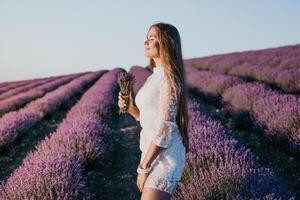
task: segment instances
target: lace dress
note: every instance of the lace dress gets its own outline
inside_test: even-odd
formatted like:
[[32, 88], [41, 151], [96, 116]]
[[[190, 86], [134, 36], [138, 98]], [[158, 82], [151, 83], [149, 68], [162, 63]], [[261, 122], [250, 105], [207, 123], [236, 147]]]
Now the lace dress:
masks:
[[142, 129], [140, 133], [140, 144], [139, 146], [142, 153], [140, 162], [142, 162], [149, 147], [152, 142], [161, 147], [166, 148], [156, 158], [152, 163], [153, 168], [146, 181], [144, 187], [149, 187], [164, 191], [173, 194], [180, 179], [183, 173], [185, 162], [185, 148], [176, 122], [177, 106], [177, 102], [175, 92], [171, 88], [169, 81], [167, 81], [163, 66], [156, 66], [153, 70], [153, 72], [147, 79], [136, 95], [135, 102], [140, 112], [140, 116], [136, 120], [140, 121]]

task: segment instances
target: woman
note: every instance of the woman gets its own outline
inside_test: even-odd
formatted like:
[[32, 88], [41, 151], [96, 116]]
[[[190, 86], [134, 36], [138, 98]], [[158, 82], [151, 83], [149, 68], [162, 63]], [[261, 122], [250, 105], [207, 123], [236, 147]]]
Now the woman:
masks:
[[[142, 129], [140, 135], [140, 148], [142, 152], [141, 161], [137, 169], [138, 174], [137, 181], [137, 186], [142, 193], [141, 200], [168, 200], [175, 191], [177, 185], [183, 173], [185, 162], [185, 154], [188, 150], [189, 145], [187, 131], [188, 120], [186, 100], [185, 75], [181, 49], [181, 42], [179, 32], [173, 25], [165, 23], [157, 23], [150, 26], [147, 35], [146, 41], [144, 42], [145, 54], [150, 60], [149, 66], [153, 72], [148, 78], [136, 95], [135, 100], [137, 106], [134, 106], [132, 94], [130, 92], [129, 108], [129, 112], [136, 120], [140, 121]], [[119, 92], [119, 107], [123, 107], [125, 102]]]

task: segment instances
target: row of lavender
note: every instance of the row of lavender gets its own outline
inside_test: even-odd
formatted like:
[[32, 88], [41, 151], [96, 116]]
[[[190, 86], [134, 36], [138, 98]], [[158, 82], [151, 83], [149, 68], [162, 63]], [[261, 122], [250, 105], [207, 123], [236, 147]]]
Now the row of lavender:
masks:
[[27, 85], [28, 84], [30, 84], [37, 81], [49, 79], [54, 78], [60, 78], [68, 75], [61, 75], [59, 76], [51, 77], [39, 78], [27, 80], [17, 81], [10, 82], [6, 82], [0, 83], [0, 94], [1, 94], [10, 90]]
[[122, 69], [114, 69], [103, 75], [84, 95], [68, 113], [66, 117], [55, 132], [38, 144], [34, 152], [30, 152], [23, 161], [21, 166], [13, 172], [0, 191], [0, 197], [10, 199], [63, 199], [67, 200], [76, 199], [88, 199], [92, 196], [89, 192], [83, 174], [86, 165], [91, 161], [105, 153], [107, 149], [107, 144], [112, 132], [111, 128], [108, 126], [106, 118], [110, 118], [117, 110], [116, 102], [118, 90], [117, 79], [117, 73]]
[[[298, 93], [300, 92], [300, 45], [295, 46], [280, 48], [276, 49], [275, 53], [267, 53], [271, 50], [235, 53], [211, 56], [207, 57], [185, 60], [185, 64], [189, 66], [193, 66], [199, 68], [197, 69], [215, 71], [231, 75], [239, 76], [261, 81], [272, 85], [278, 87], [287, 92]], [[277, 68], [274, 63], [279, 63]]]
[[[259, 161], [250, 150], [246, 148], [231, 136], [230, 131], [224, 128], [220, 122], [211, 119], [204, 115], [200, 108], [200, 104], [190, 98], [188, 102], [189, 124], [188, 131], [190, 142], [191, 151], [187, 154], [187, 163], [183, 177], [176, 192], [172, 198], [173, 200], [216, 199], [239, 199], [262, 198], [274, 199], [277, 198], [288, 198], [293, 199], [293, 194], [288, 189], [284, 181], [281, 177], [276, 176], [272, 170], [259, 165]], [[138, 85], [137, 84], [135, 93], [137, 92], [150, 74], [148, 70], [135, 66], [129, 70], [136, 76]]]
[[10, 90], [11, 89], [12, 89], [23, 86], [32, 82], [38, 81], [42, 79], [44, 78], [42, 78], [40, 79], [26, 80], [20, 81], [8, 82], [0, 83], [0, 94], [3, 94], [1, 93], [6, 92]]
[[299, 153], [300, 145], [300, 99], [298, 96], [284, 93], [272, 90], [263, 84], [255, 82], [253, 83], [247, 83], [236, 77], [221, 74], [216, 72], [208, 71], [197, 71], [199, 72], [188, 73], [187, 80], [189, 86], [197, 92], [210, 100], [215, 99], [220, 102], [228, 112], [232, 114], [237, 121], [238, 125], [244, 127], [252, 122], [260, 129], [264, 131], [265, 135], [273, 142], [283, 144], [288, 142], [291, 152]]
[[268, 66], [272, 68], [286, 69], [299, 68], [300, 56], [300, 44], [296, 45], [290, 45], [281, 47], [273, 48], [258, 50], [253, 50], [240, 52], [236, 52], [209, 56], [198, 58], [196, 58], [185, 60], [189, 62], [192, 61], [200, 61], [203, 65], [207, 67], [211, 65], [222, 63], [226, 63], [226, 65], [236, 66], [244, 63], [248, 63], [252, 65]]
[[13, 84], [14, 86], [12, 88], [27, 84], [29, 82], [33, 80], [20, 80], [22, 81], [17, 81], [5, 82], [1, 82], [0, 85], [0, 94], [2, 93], [2, 89], [4, 89], [4, 91], [6, 90], [3, 88], [11, 87]]
[[31, 101], [41, 97], [45, 95], [47, 93], [63, 85], [80, 76], [85, 73], [82, 73], [78, 74], [73, 74], [55, 79], [49, 82], [47, 82], [26, 92], [21, 93], [10, 97], [4, 100], [0, 101], [0, 117], [4, 115], [6, 113], [16, 110], [20, 108]]
[[202, 110], [201, 105], [192, 99], [188, 99], [188, 104], [189, 122], [188, 131], [191, 151], [186, 155], [187, 161], [183, 177], [176, 192], [172, 198], [174, 200], [215, 199], [295, 199], [295, 193], [289, 190], [283, 178], [276, 175], [272, 169], [259, 165], [259, 158], [232, 137], [231, 133], [221, 123], [206, 116]]
[[[47, 78], [35, 79], [31, 80], [26, 82], [26, 84], [11, 88], [7, 87], [6, 86], [5, 91], [0, 92], [0, 101], [22, 92], [27, 92], [25, 91], [31, 90], [45, 83], [53, 81], [53, 80], [65, 77], [70, 76], [70, 75], [61, 75], [63, 76], [45, 77]], [[74, 74], [76, 73], [72, 74], [71, 74], [72, 76], [85, 74], [83, 73], [82, 73]], [[86, 71], [85, 73], [87, 73]]]
[[83, 92], [85, 86], [91, 83], [97, 79], [104, 71], [89, 73], [75, 79], [69, 83], [57, 89], [52, 92], [48, 93], [43, 97], [31, 102], [23, 108], [16, 111], [10, 112], [4, 115], [0, 120], [0, 150], [7, 146], [11, 144], [20, 136], [27, 132], [39, 121], [44, 118], [44, 116], [57, 110], [59, 106], [68, 102], [68, 100], [77, 94]]
[[1, 101], [7, 98], [22, 92], [30, 90], [34, 88], [47, 82], [49, 82], [57, 78], [55, 77], [50, 77], [52, 78], [47, 78], [35, 81], [32, 81], [27, 84], [26, 84], [22, 86], [11, 89], [0, 94], [0, 101]]

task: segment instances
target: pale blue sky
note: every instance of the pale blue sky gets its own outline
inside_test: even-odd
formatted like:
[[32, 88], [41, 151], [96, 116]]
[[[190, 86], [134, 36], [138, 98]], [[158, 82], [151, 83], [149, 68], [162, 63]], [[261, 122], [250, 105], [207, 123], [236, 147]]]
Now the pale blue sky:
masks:
[[0, 0], [0, 82], [5, 81], [27, 79], [87, 71], [120, 67], [128, 69], [133, 65], [146, 65], [148, 61], [144, 54], [143, 43], [149, 27], [152, 23], [159, 21], [170, 23], [177, 27], [181, 35], [183, 54], [184, 58], [189, 58], [238, 51], [260, 49], [300, 43], [300, 1], [296, 0], [229, 0], [225, 1], [177, 0], [154, 0], [148, 1], [144, 0], [115, 0], [105, 1], [51, 0], [47, 1], [37, 0]]

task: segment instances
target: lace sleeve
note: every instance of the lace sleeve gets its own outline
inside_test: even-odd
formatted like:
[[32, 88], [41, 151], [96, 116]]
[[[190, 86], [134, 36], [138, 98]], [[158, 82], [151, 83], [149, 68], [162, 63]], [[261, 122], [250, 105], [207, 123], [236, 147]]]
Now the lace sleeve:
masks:
[[158, 124], [156, 133], [152, 141], [153, 142], [157, 145], [161, 147], [167, 148], [170, 146], [174, 129], [177, 128], [176, 120], [177, 108], [177, 102], [175, 92], [171, 87], [170, 82], [164, 77], [160, 83], [159, 85], [158, 110], [158, 116], [157, 120]]

